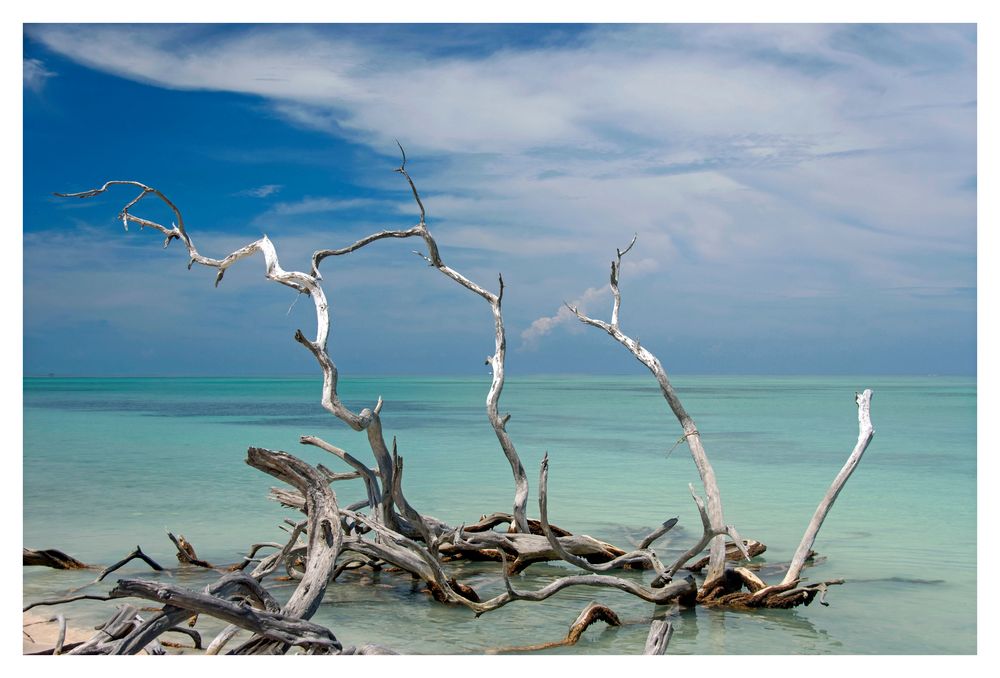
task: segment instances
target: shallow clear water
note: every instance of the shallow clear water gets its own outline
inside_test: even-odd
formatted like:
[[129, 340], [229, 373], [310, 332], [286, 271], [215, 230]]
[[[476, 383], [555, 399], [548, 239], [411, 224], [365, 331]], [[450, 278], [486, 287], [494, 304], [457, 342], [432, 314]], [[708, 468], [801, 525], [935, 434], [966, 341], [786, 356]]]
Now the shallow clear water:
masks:
[[[677, 617], [669, 653], [974, 653], [976, 649], [976, 383], [972, 377], [677, 377], [673, 380], [698, 426], [717, 474], [728, 521], [744, 535], [767, 543], [766, 563], [787, 563], [815, 507], [857, 440], [855, 390], [873, 388], [874, 440], [824, 525], [814, 548], [826, 559], [804, 572], [812, 580], [842, 578], [848, 583], [830, 590], [829, 603], [784, 611], [730, 612], [697, 608]], [[320, 409], [317, 379], [128, 378], [116, 379], [27, 378], [24, 382], [24, 544], [38, 548], [59, 548], [87, 562], [109, 564], [137, 545], [167, 567], [176, 561], [164, 530], [184, 533], [205, 560], [235, 563], [253, 541], [284, 541], [277, 524], [293, 514], [264, 498], [274, 480], [242, 463], [249, 445], [283, 449], [340, 471], [339, 460], [297, 443], [300, 434], [315, 434], [365, 459], [366, 440]], [[657, 548], [662, 556], [681, 552], [701, 531], [686, 484], [699, 481], [686, 447], [672, 449], [680, 431], [650, 376], [509, 378], [500, 407], [513, 415], [508, 427], [530, 476], [534, 516], [538, 465], [546, 450], [550, 456], [550, 520], [563, 527], [624, 546], [667, 518], [679, 515], [682, 524]], [[514, 603], [476, 620], [469, 611], [438, 605], [398, 576], [347, 575], [330, 588], [316, 621], [329, 625], [345, 643], [378, 642], [407, 653], [475, 652], [560, 639], [581, 608], [593, 600], [608, 604], [627, 622], [622, 628], [593, 627], [576, 646], [551, 652], [632, 654], [641, 651], [653, 606], [622, 593], [586, 588], [569, 589], [542, 603]], [[451, 524], [474, 521], [483, 513], [509, 510], [512, 494], [510, 471], [484, 415], [488, 377], [381, 377], [341, 381], [341, 396], [354, 408], [369, 406], [382, 394], [384, 427], [406, 459], [405, 489], [411, 504]], [[89, 581], [94, 574], [24, 568], [25, 602], [60, 594]], [[457, 576], [487, 595], [503, 590], [495, 564], [456, 567]], [[97, 621], [106, 617], [109, 603], [80, 602], [62, 608], [71, 620]], [[562, 565], [537, 565], [514, 584], [531, 589], [568, 571]], [[184, 585], [203, 586], [218, 575], [197, 570], [161, 575]], [[360, 487], [338, 482], [335, 486], [341, 504], [361, 497]], [[143, 565], [128, 565], [120, 574], [154, 577]], [[292, 590], [292, 583], [270, 582], [279, 598]]]

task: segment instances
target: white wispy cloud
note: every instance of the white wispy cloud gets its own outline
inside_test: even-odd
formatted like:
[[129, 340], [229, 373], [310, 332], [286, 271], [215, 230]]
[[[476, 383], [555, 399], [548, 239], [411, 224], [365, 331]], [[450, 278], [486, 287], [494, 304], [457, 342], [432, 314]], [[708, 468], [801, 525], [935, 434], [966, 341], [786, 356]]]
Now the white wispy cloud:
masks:
[[[543, 316], [536, 319], [521, 333], [522, 349], [532, 349], [537, 348], [539, 340], [544, 336], [549, 334], [557, 327], [578, 322], [577, 318], [567, 306], [563, 305], [552, 316]], [[575, 300], [566, 303], [585, 315], [589, 313], [588, 309], [595, 301], [605, 299], [610, 293], [610, 286], [606, 285], [599, 288], [589, 288]]]
[[[573, 329], [580, 322], [569, 307], [576, 308], [582, 315], [589, 315], [597, 303], [608, 301], [611, 293], [610, 284], [599, 287], [590, 287], [575, 299], [561, 306], [554, 314], [537, 318], [521, 333], [522, 349], [536, 349], [541, 338], [551, 333], [558, 327], [567, 325]], [[661, 265], [655, 260], [648, 257], [634, 261], [623, 261], [621, 276], [634, 279], [659, 270]]]
[[[735, 332], [773, 319], [744, 310], [751, 299], [789, 297], [789, 290], [823, 290], [823, 298], [852, 298], [858, 291], [903, 287], [960, 288], [975, 286], [975, 191], [967, 188], [976, 173], [976, 28], [958, 25], [788, 25], [616, 26], [592, 28], [571, 41], [475, 50], [421, 51], [419, 40], [395, 41], [389, 28], [370, 35], [327, 27], [263, 26], [217, 31], [179, 26], [30, 26], [26, 34], [61, 55], [105, 72], [166, 88], [231, 92], [256, 96], [286, 121], [393, 154], [395, 136], [404, 143], [443, 253], [491, 279], [499, 268], [510, 285], [509, 325], [528, 349], [567, 321], [563, 312], [550, 313], [554, 301], [586, 289], [575, 302], [597, 301], [612, 249], [638, 232], [637, 256], [659, 268], [628, 291], [627, 304], [659, 309], [665, 299], [682, 298], [713, 324], [707, 331]], [[293, 216], [371, 206], [349, 200], [309, 197], [275, 204], [262, 217]], [[404, 183], [399, 184], [401, 213], [413, 214]], [[661, 330], [642, 328], [644, 340]]]
[[240, 191], [234, 194], [236, 197], [243, 197], [266, 198], [280, 191], [283, 187], [283, 185], [275, 184], [266, 184], [261, 186]]
[[359, 198], [349, 199], [340, 199], [325, 197], [307, 197], [297, 201], [276, 203], [270, 210], [271, 214], [282, 216], [308, 214], [348, 210], [377, 204], [377, 200]]
[[57, 74], [48, 70], [41, 60], [33, 58], [23, 58], [23, 86], [30, 90], [38, 92], [42, 90], [47, 80]]

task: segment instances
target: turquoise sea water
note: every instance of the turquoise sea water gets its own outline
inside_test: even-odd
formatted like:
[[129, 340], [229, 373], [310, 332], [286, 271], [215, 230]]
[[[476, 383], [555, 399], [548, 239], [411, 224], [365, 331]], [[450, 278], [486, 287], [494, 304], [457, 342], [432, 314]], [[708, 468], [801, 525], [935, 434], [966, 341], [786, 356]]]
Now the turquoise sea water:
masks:
[[[829, 605], [753, 613], [698, 609], [678, 615], [669, 653], [885, 653], [976, 653], [976, 385], [973, 377], [711, 377], [675, 376], [673, 380], [701, 432], [721, 488], [727, 522], [769, 546], [761, 561], [774, 564], [788, 561], [817, 503], [854, 446], [858, 432], [854, 391], [872, 387], [875, 438], [824, 525], [815, 546], [821, 561], [804, 572], [812, 580], [843, 578], [848, 583], [830, 590]], [[248, 445], [282, 449], [342, 471], [339, 460], [297, 443], [300, 434], [315, 434], [366, 459], [366, 440], [320, 409], [318, 379], [103, 378], [99, 379], [25, 378], [24, 383], [24, 545], [61, 549], [87, 562], [109, 565], [137, 545], [168, 568], [176, 564], [165, 530], [182, 533], [214, 564], [236, 563], [252, 541], [284, 541], [278, 525], [295, 514], [265, 499], [273, 480], [243, 463]], [[530, 514], [537, 515], [537, 466], [546, 450], [550, 457], [550, 518], [555, 524], [626, 547], [667, 518], [679, 515], [681, 523], [657, 549], [665, 560], [697, 539], [700, 524], [686, 485], [699, 479], [685, 446], [673, 447], [680, 430], [650, 376], [509, 378], [501, 405], [531, 481]], [[621, 628], [592, 627], [575, 646], [551, 652], [627, 654], [640, 653], [654, 607], [624, 593], [588, 588], [569, 589], [542, 603], [516, 602], [477, 619], [467, 610], [436, 604], [397, 575], [348, 575], [331, 586], [315, 621], [329, 625], [345, 643], [377, 642], [407, 653], [476, 652], [559, 639], [582, 608], [593, 599], [611, 606], [627, 623]], [[356, 410], [384, 397], [383, 425], [406, 459], [405, 491], [416, 508], [454, 525], [509, 508], [513, 492], [510, 470], [484, 415], [488, 377], [345, 378], [339, 392]], [[62, 594], [91, 580], [95, 574], [24, 567], [24, 602]], [[488, 596], [504, 590], [495, 564], [455, 566], [458, 577]], [[134, 563], [117, 574], [164, 578], [201, 588], [218, 574], [187, 568], [159, 576]], [[536, 565], [515, 580], [515, 587], [534, 588], [569, 571], [565, 565]], [[73, 623], [100, 621], [111, 603], [79, 602], [62, 608]], [[359, 482], [334, 484], [342, 505], [362, 496]], [[278, 597], [291, 593], [292, 583], [268, 582]]]

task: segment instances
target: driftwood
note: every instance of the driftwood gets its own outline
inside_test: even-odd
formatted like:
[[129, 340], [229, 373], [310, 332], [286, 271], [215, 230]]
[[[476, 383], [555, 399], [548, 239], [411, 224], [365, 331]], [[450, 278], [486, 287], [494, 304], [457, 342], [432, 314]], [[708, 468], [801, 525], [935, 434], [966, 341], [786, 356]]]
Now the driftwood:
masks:
[[[67, 654], [115, 654], [117, 649], [138, 629], [145, 623], [134, 606], [126, 604], [118, 607], [115, 613], [106, 621], [97, 627], [97, 633], [88, 640], [73, 647]], [[136, 652], [144, 650], [149, 654], [164, 654], [163, 648], [154, 638], [141, 647], [137, 648]]]
[[625, 250], [616, 250], [616, 258], [611, 264], [610, 285], [613, 296], [613, 303], [610, 323], [583, 315], [577, 308], [565, 305], [583, 323], [603, 330], [623, 346], [654, 375], [665, 399], [683, 429], [682, 439], [686, 442], [699, 473], [707, 496], [708, 514], [711, 526], [716, 535], [711, 542], [710, 560], [706, 577], [706, 585], [721, 576], [724, 568], [725, 556], [723, 535], [725, 531], [721, 496], [715, 477], [715, 473], [702, 444], [699, 432], [694, 421], [685, 410], [666, 373], [658, 358], [636, 340], [624, 334], [619, 327], [621, 300], [619, 282], [623, 256], [629, 252], [636, 243], [635, 236]]
[[[528, 491], [527, 476], [512, 440], [505, 429], [511, 415], [500, 416], [498, 406], [505, 378], [506, 337], [502, 314], [502, 302], [504, 287], [502, 275], [498, 276], [500, 290], [495, 294], [487, 290], [446, 265], [441, 257], [438, 245], [426, 226], [426, 212], [418, 191], [407, 171], [405, 152], [400, 144], [402, 162], [397, 170], [407, 181], [419, 211], [419, 223], [407, 230], [388, 230], [369, 235], [344, 248], [321, 250], [313, 254], [312, 272], [316, 280], [320, 279], [319, 266], [326, 257], [345, 255], [380, 239], [420, 237], [427, 246], [427, 255], [417, 252], [428, 264], [455, 282], [484, 299], [490, 306], [494, 320], [495, 340], [495, 353], [485, 359], [492, 370], [492, 382], [486, 399], [487, 415], [514, 475], [515, 491], [512, 528], [519, 532], [529, 532], [526, 514]], [[391, 478], [384, 474], [385, 470], [380, 461], [380, 468], [383, 472], [383, 482], [391, 485]]]
[[42, 566], [57, 569], [86, 569], [91, 567], [57, 549], [49, 549], [39, 550], [23, 547], [23, 566]]
[[662, 655], [666, 653], [666, 650], [673, 632], [672, 624], [664, 620], [654, 619], [651, 624], [643, 652], [644, 655]]
[[522, 653], [537, 651], [558, 647], [575, 645], [586, 630], [597, 621], [602, 621], [613, 627], [621, 626], [622, 623], [617, 614], [607, 606], [592, 602], [581, 613], [571, 625], [566, 637], [560, 640], [525, 646], [495, 648], [487, 651], [486, 654], [499, 654]]
[[164, 568], [157, 563], [144, 553], [138, 544], [135, 549], [127, 555], [121, 560], [105, 568], [92, 583], [99, 583], [109, 574], [117, 570], [133, 560], [137, 559], [141, 560], [151, 567], [155, 571], [163, 571]]
[[[727, 562], [738, 561], [744, 558], [744, 550], [751, 559], [766, 552], [766, 545], [758, 541], [750, 539], [744, 539], [742, 551], [734, 542], [727, 542], [725, 549], [725, 558]], [[709, 558], [705, 557], [690, 565], [686, 565], [683, 569], [694, 572], [701, 572], [709, 562]]]
[[340, 643], [329, 629], [292, 616], [261, 611], [226, 601], [216, 596], [201, 594], [168, 584], [138, 580], [120, 580], [111, 593], [112, 597], [136, 597], [166, 603], [173, 607], [209, 615], [247, 629], [260, 636], [284, 645], [297, 645], [312, 649], [337, 650], [341, 649]]
[[[780, 584], [769, 585], [747, 567], [725, 568], [727, 559], [749, 559], [765, 549], [762, 543], [745, 539], [724, 522], [721, 495], [697, 427], [682, 405], [657, 357], [619, 329], [621, 301], [619, 282], [623, 258], [636, 243], [636, 238], [612, 261], [610, 283], [613, 299], [610, 322], [590, 318], [571, 308], [581, 322], [604, 330], [649, 369], [680, 426], [702, 482], [705, 500], [690, 487], [703, 526], [700, 539], [667, 566], [651, 546], [677, 524], [677, 517], [664, 522], [628, 552], [587, 535], [574, 535], [548, 522], [548, 456], [542, 463], [539, 479], [539, 520], [527, 517], [528, 481], [507, 427], [511, 414], [499, 415], [499, 400], [504, 386], [506, 342], [502, 311], [504, 278], [494, 294], [446, 265], [428, 228], [423, 201], [407, 171], [405, 152], [397, 172], [406, 179], [419, 212], [419, 222], [410, 229], [377, 231], [344, 248], [316, 250], [309, 273], [282, 269], [273, 243], [265, 236], [219, 259], [204, 256], [195, 248], [179, 209], [160, 191], [136, 181], [109, 181], [97, 189], [59, 196], [89, 198], [121, 185], [141, 190], [117, 215], [127, 230], [130, 223], [165, 235], [164, 247], [176, 239], [186, 248], [190, 263], [215, 269], [217, 286], [230, 266], [257, 253], [263, 256], [266, 278], [311, 297], [318, 321], [313, 339], [297, 329], [295, 339], [314, 355], [323, 377], [320, 405], [357, 432], [364, 432], [375, 466], [315, 436], [301, 436], [299, 443], [323, 449], [351, 468], [346, 473], [307, 463], [290, 454], [250, 446], [246, 462], [287, 485], [271, 489], [269, 497], [304, 514], [304, 519], [287, 522], [288, 541], [253, 544], [243, 558], [201, 593], [163, 582], [121, 579], [108, 596], [72, 596], [28, 605], [51, 605], [83, 599], [140, 598], [161, 604], [144, 620], [132, 605], [121, 606], [90, 641], [60, 650], [80, 654], [163, 653], [162, 633], [187, 633], [200, 648], [201, 634], [178, 625], [206, 614], [229, 624], [209, 643], [206, 654], [219, 654], [242, 630], [250, 635], [228, 654], [281, 654], [294, 647], [316, 654], [393, 654], [392, 650], [373, 643], [343, 648], [332, 630], [311, 622], [328, 586], [347, 570], [395, 571], [420, 580], [436, 601], [465, 608], [477, 617], [515, 602], [541, 602], [565, 589], [578, 586], [618, 589], [652, 604], [710, 605], [736, 608], [785, 607], [808, 603], [841, 580], [801, 585], [801, 572], [823, 520], [872, 438], [868, 413], [871, 391], [858, 396], [860, 431], [857, 447], [820, 504]], [[393, 437], [390, 451], [381, 424], [382, 397], [371, 407], [354, 412], [338, 398], [338, 370], [327, 349], [330, 326], [329, 307], [318, 268], [326, 258], [343, 256], [383, 239], [413, 237], [423, 240], [428, 254], [416, 252], [433, 268], [489, 303], [494, 325], [494, 354], [485, 360], [493, 374], [486, 400], [486, 414], [514, 476], [514, 498], [511, 512], [485, 515], [470, 525], [450, 526], [417, 510], [404, 494], [404, 463]], [[452, 560], [498, 560], [506, 591], [486, 600], [448, 571]], [[510, 577], [538, 561], [563, 561], [587, 572], [560, 577], [536, 590], [515, 589]], [[575, 643], [589, 625], [600, 618], [614, 625], [618, 620], [608, 608], [594, 603], [582, 612], [560, 645]], [[173, 212], [175, 222], [169, 228], [130, 212], [147, 196], [154, 196]], [[671, 623], [654, 619], [646, 643], [645, 654], [664, 654], [672, 632]], [[332, 483], [356, 480], [363, 482], [366, 498], [347, 507], [338, 506]], [[265, 579], [283, 573], [297, 585], [283, 606], [265, 589]], [[183, 537], [169, 533], [181, 564], [212, 568]], [[618, 569], [654, 570], [650, 584], [605, 574]], [[94, 584], [135, 557], [161, 572], [162, 568], [139, 550], [103, 571]], [[683, 568], [707, 571], [700, 588], [693, 575], [674, 580]], [[546, 644], [501, 651], [527, 651], [556, 645]], [[688, 565], [708, 547], [709, 557]]]
[[199, 558], [198, 557], [193, 546], [185, 539], [183, 535], [175, 536], [172, 532], [167, 532], [168, 537], [174, 544], [177, 549], [177, 558], [179, 563], [184, 564], [188, 564], [211, 569], [213, 566], [209, 563]]
[[[787, 608], [799, 605], [809, 605], [818, 594], [821, 603], [825, 604], [824, 598], [829, 586], [842, 584], [844, 580], [831, 580], [799, 587], [801, 571], [809, 555], [823, 521], [846, 482], [860, 461], [874, 434], [874, 430], [870, 418], [870, 405], [872, 394], [870, 389], [855, 395], [858, 410], [859, 436], [855, 447], [818, 506], [796, 550], [788, 570], [780, 583], [769, 586], [747, 570], [726, 572], [727, 576], [722, 578], [711, 588], [703, 589], [700, 595], [704, 604], [751, 608]], [[745, 586], [747, 591], [740, 590]]]
[[21, 611], [26, 612], [36, 607], [64, 604], [81, 600], [88, 600], [107, 601], [112, 599], [108, 596], [83, 594], [79, 595], [75, 595], [62, 598], [37, 601], [24, 606]]

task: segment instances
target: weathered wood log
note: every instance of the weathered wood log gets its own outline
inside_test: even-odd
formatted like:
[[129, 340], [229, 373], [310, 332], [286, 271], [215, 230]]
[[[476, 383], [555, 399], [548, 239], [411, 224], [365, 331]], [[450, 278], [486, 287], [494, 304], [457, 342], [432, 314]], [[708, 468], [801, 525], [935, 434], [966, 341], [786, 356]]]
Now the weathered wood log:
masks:
[[643, 652], [644, 655], [664, 655], [673, 632], [673, 628], [671, 623], [660, 619], [654, 619], [651, 624]]
[[104, 579], [107, 575], [117, 570], [133, 560], [138, 559], [143, 561], [155, 571], [163, 571], [164, 568], [157, 563], [143, 552], [138, 544], [135, 549], [127, 555], [121, 560], [105, 568], [92, 583], [98, 583]]
[[242, 630], [241, 627], [232, 623], [216, 636], [205, 651], [205, 655], [216, 655]]
[[[733, 539], [733, 543], [740, 549], [745, 559], [750, 560], [749, 553], [745, 551], [744, 541], [732, 526], [725, 525], [720, 529], [714, 525], [706, 509], [705, 504], [695, 491], [693, 485], [689, 484], [689, 490], [698, 510], [703, 526], [703, 533], [700, 541], [679, 557], [667, 570], [669, 576], [673, 576], [692, 558], [699, 554], [715, 537], [728, 535]], [[703, 595], [705, 588], [722, 577], [721, 576], [714, 579], [707, 578], [698, 597]]]
[[57, 569], [88, 569], [90, 566], [72, 557], [57, 549], [47, 549], [39, 550], [23, 547], [23, 566], [42, 566]]
[[547, 483], [549, 463], [548, 455], [546, 452], [541, 463], [539, 479], [539, 505], [541, 526], [546, 539], [553, 552], [561, 559], [582, 569], [592, 572], [602, 572], [621, 567], [627, 567], [643, 569], [650, 568], [654, 569], [659, 576], [667, 578], [666, 569], [653, 551], [645, 548], [627, 553], [623, 553], [611, 559], [599, 564], [592, 562], [585, 557], [580, 557], [564, 546], [565, 538], [561, 539], [557, 537], [548, 524], [547, 490]]
[[353, 646], [346, 648], [339, 653], [342, 655], [397, 655], [400, 654], [384, 646], [377, 644], [370, 643], [357, 647]]
[[[513, 516], [508, 513], [496, 512], [488, 515], [484, 515], [475, 523], [469, 524], [464, 526], [464, 531], [468, 533], [484, 532], [492, 529], [501, 524], [513, 524]], [[530, 534], [544, 535], [540, 521], [529, 518], [528, 523]], [[555, 525], [550, 525], [550, 529], [558, 536], [572, 536], [571, 532]]]
[[709, 518], [716, 536], [711, 541], [710, 560], [705, 582], [710, 582], [722, 574], [725, 560], [723, 535], [725, 531], [721, 496], [712, 465], [709, 461], [694, 421], [684, 408], [662, 365], [656, 356], [634, 339], [624, 334], [619, 327], [619, 317], [621, 302], [619, 283], [623, 256], [631, 250], [637, 240], [635, 236], [625, 250], [616, 250], [616, 261], [611, 262], [610, 286], [614, 299], [610, 323], [585, 316], [576, 308], [565, 305], [583, 323], [603, 330], [623, 346], [653, 374], [667, 403], [683, 430], [682, 440], [686, 442], [699, 473], [707, 497]]
[[[301, 580], [280, 613], [288, 618], [307, 620], [315, 613], [330, 581], [343, 541], [340, 510], [325, 475], [312, 466], [287, 453], [249, 447], [246, 463], [293, 486], [306, 500], [305, 512], [307, 516], [305, 564]], [[237, 654], [259, 654], [284, 653], [290, 644], [262, 634], [258, 634], [231, 652]], [[288, 550], [284, 548], [280, 556], [288, 556]], [[277, 564], [269, 563], [268, 568]]]
[[[758, 541], [751, 539], [743, 539], [743, 549], [740, 549], [734, 542], [726, 542], [725, 558], [727, 562], [739, 561], [744, 559], [744, 552], [751, 558], [766, 552], [766, 545]], [[701, 572], [709, 562], [709, 558], [705, 557], [690, 565], [686, 565], [683, 569], [694, 572]]]
[[[490, 531], [473, 534], [467, 539], [455, 540], [454, 544], [441, 546], [440, 551], [443, 556], [456, 552], [465, 553], [472, 551], [492, 550], [504, 552], [512, 558], [508, 565], [508, 573], [512, 575], [520, 573], [534, 563], [564, 559], [545, 536], [523, 533], [515, 533], [501, 534]], [[608, 562], [625, 555], [624, 551], [615, 546], [586, 535], [573, 535], [557, 538], [562, 551], [580, 556], [592, 563]]]
[[568, 587], [579, 586], [589, 586], [614, 588], [634, 595], [646, 601], [662, 605], [675, 601], [686, 606], [694, 605], [698, 589], [693, 577], [689, 576], [681, 581], [676, 581], [659, 588], [648, 588], [629, 580], [611, 576], [594, 574], [569, 576], [558, 579], [535, 591], [519, 591], [514, 588], [505, 570], [504, 580], [507, 591], [472, 608], [479, 614], [496, 609], [516, 600], [541, 601]]
[[[119, 647], [120, 641], [126, 638], [143, 623], [135, 607], [128, 604], [117, 606], [116, 611], [104, 622], [96, 627], [97, 633], [86, 641], [72, 648], [68, 653], [76, 655], [111, 654]], [[110, 594], [111, 598], [117, 597]]]
[[259, 562], [256, 556], [259, 551], [264, 548], [282, 549], [282, 545], [275, 542], [262, 542], [251, 545], [247, 553], [240, 562], [236, 563], [229, 568], [230, 571], [242, 571], [249, 565], [254, 562]]
[[176, 536], [171, 532], [167, 530], [167, 535], [174, 544], [177, 549], [176, 556], [180, 564], [189, 564], [210, 569], [214, 567], [211, 564], [199, 558], [198, 557], [193, 546], [185, 539], [183, 535]]
[[355, 469], [364, 482], [370, 506], [375, 507], [381, 506], [383, 513], [387, 510], [384, 503], [382, 491], [379, 485], [379, 475], [351, 454], [315, 436], [301, 436], [299, 443], [317, 447], [336, 456]]
[[[183, 607], [167, 604], [153, 617], [142, 623], [120, 641], [110, 654], [135, 654], [159, 638], [163, 633], [173, 631], [184, 633], [195, 633], [192, 637], [199, 648], [201, 643], [200, 635], [195, 632], [176, 625], [191, 615], [191, 611]], [[238, 598], [241, 602], [246, 601], [255, 607], [276, 614], [280, 612], [280, 605], [260, 584], [257, 580], [241, 572], [233, 572], [223, 576], [215, 582], [206, 587], [204, 594], [225, 599]]]
[[342, 549], [366, 556], [370, 559], [384, 561], [424, 581], [432, 595], [439, 601], [467, 604], [471, 602], [478, 602], [479, 597], [472, 588], [459, 584], [445, 572], [441, 562], [427, 547], [406, 536], [389, 529], [368, 517], [345, 510], [342, 512], [353, 517], [356, 521], [367, 524], [378, 536], [378, 541], [368, 541], [359, 537], [345, 538]]
[[291, 484], [307, 499], [307, 510], [308, 534], [306, 569], [304, 578], [282, 610], [282, 614], [309, 619], [320, 604], [339, 553], [343, 535], [340, 526], [340, 516], [334, 495], [323, 475], [310, 465], [289, 454], [250, 447], [247, 454], [247, 463], [255, 468]]
[[599, 621], [603, 621], [610, 626], [616, 627], [621, 626], [622, 623], [617, 614], [607, 606], [594, 602], [590, 602], [571, 625], [565, 638], [555, 641], [523, 646], [494, 648], [486, 651], [486, 654], [524, 653], [543, 650], [558, 647], [575, 645], [590, 626]]
[[676, 517], [668, 520], [644, 538], [638, 545], [638, 549], [641, 550], [647, 549], [657, 540], [663, 536], [677, 524], [679, 519]]
[[[177, 626], [167, 629], [167, 632], [178, 633], [190, 637], [193, 642], [192, 648], [198, 650], [202, 650], [202, 638], [200, 633], [193, 629], [180, 626]], [[186, 647], [179, 644], [160, 640], [161, 644], [168, 647]]]
[[212, 595], [197, 593], [171, 584], [139, 580], [120, 580], [110, 594], [114, 598], [134, 597], [166, 603], [174, 607], [211, 616], [251, 631], [259, 636], [284, 644], [306, 647], [316, 645], [339, 651], [341, 646], [335, 635], [327, 628], [296, 617], [257, 610], [232, 603]]
[[[56, 641], [54, 647], [42, 652], [28, 653], [29, 654], [46, 654], [59, 655], [66, 649], [71, 649], [75, 644], [68, 647], [64, 647], [67, 628], [67, 623], [64, 615], [60, 614], [23, 625], [25, 627], [40, 624], [56, 622], [59, 624]], [[22, 633], [30, 642], [35, 643], [35, 640], [22, 627]]]

